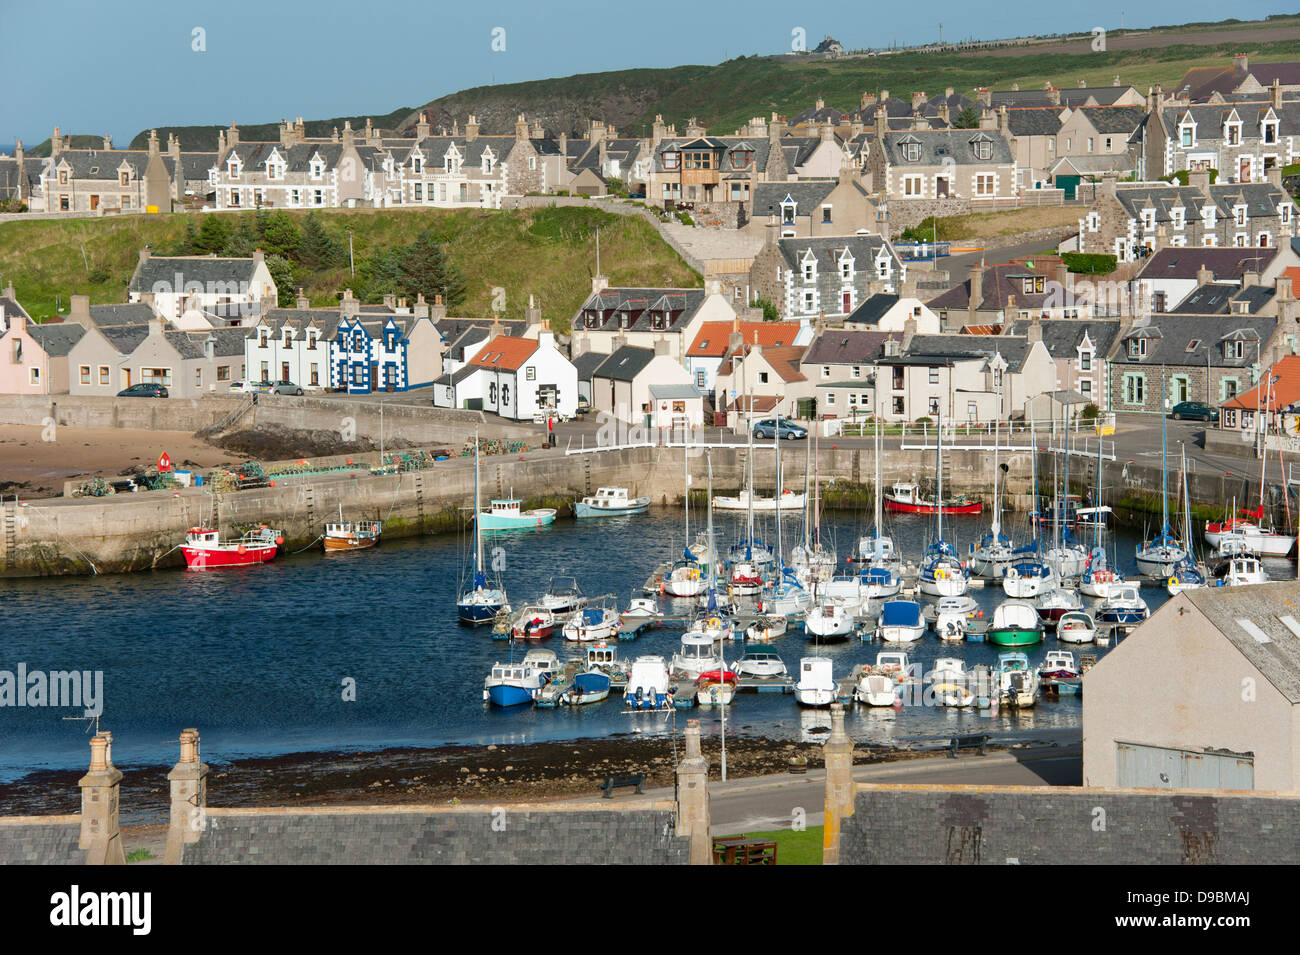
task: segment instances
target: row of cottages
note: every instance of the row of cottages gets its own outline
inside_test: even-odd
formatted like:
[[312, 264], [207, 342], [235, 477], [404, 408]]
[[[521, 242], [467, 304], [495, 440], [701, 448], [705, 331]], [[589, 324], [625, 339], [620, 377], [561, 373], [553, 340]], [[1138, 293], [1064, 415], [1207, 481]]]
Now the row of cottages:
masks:
[[576, 368], [556, 347], [554, 335], [544, 321], [536, 339], [499, 334], [493, 336], [454, 372], [445, 373], [434, 382], [433, 399], [435, 406], [447, 408], [468, 408], [492, 412], [504, 418], [531, 422], [536, 416], [553, 411], [565, 417], [576, 415], [578, 400], [578, 381]]
[[[1111, 177], [1104, 178], [1099, 186], [1097, 198], [1079, 225], [1076, 247], [1086, 253], [1115, 255], [1120, 263], [1133, 262], [1165, 247], [1269, 247], [1283, 244], [1296, 234], [1296, 204], [1278, 182], [1209, 184], [1210, 172], [1191, 172], [1188, 186], [1144, 182], [1119, 184]], [[1270, 175], [1277, 178], [1281, 170], [1274, 170]]]
[[[32, 194], [26, 197], [30, 210], [49, 212], [110, 213], [169, 212], [181, 199], [185, 183], [178, 143], [173, 137], [166, 152], [162, 152], [156, 132], [151, 131], [146, 150], [114, 150], [110, 137], [105, 137], [103, 148], [73, 149], [56, 126], [51, 142], [51, 156], [35, 160], [36, 172]], [[20, 145], [17, 160], [20, 166], [30, 162], [22, 153]]]
[[1101, 314], [1095, 287], [1083, 280], [1076, 280], [1057, 256], [1045, 256], [987, 266], [972, 263], [965, 280], [930, 300], [926, 305], [937, 317], [943, 331], [998, 329], [1018, 319], [1089, 319]]
[[253, 378], [263, 381], [290, 381], [305, 388], [328, 388], [353, 394], [380, 392], [402, 392], [432, 385], [443, 372], [444, 340], [435, 322], [445, 308], [439, 303], [431, 308], [421, 297], [409, 308], [406, 300], [388, 296], [382, 305], [361, 305], [348, 289], [335, 309], [311, 309], [305, 297], [300, 295], [294, 309], [271, 309], [260, 323], [246, 330], [245, 346], [246, 364]]
[[705, 393], [716, 394], [720, 369], [727, 360], [744, 347], [760, 346], [765, 349], [808, 346], [814, 335], [814, 328], [809, 320], [775, 322], [742, 320], [738, 315], [731, 322], [711, 321], [701, 324], [687, 352], [683, 365], [697, 388]]
[[578, 356], [575, 373], [581, 376], [579, 390], [587, 392], [592, 410], [610, 415], [617, 420], [659, 429], [697, 428], [704, 422], [704, 394], [696, 387], [689, 372], [670, 353], [667, 341], [661, 340], [650, 348], [619, 342], [611, 353], [596, 361], [588, 357], [594, 352]]
[[1275, 83], [1264, 95], [1254, 94], [1202, 104], [1187, 104], [1167, 101], [1158, 87], [1153, 93], [1145, 124], [1134, 136], [1141, 162], [1138, 173], [1147, 179], [1165, 178], [1177, 172], [1216, 170], [1220, 181], [1246, 183], [1266, 181], [1269, 172], [1295, 162], [1300, 131], [1300, 99], [1286, 98], [1281, 83]]
[[1146, 311], [1161, 313], [1181, 310], [1203, 312], [1252, 310], [1250, 297], [1272, 292], [1279, 278], [1300, 264], [1292, 241], [1279, 248], [1192, 248], [1168, 247], [1152, 255], [1134, 279], [1138, 300]]
[[278, 302], [278, 288], [265, 263], [264, 255], [259, 249], [249, 258], [229, 258], [212, 256], [154, 257], [145, 245], [127, 287], [127, 302], [147, 304], [178, 329], [200, 330], [210, 327], [252, 325]]
[[661, 341], [667, 343], [668, 354], [684, 366], [688, 349], [704, 322], [732, 322], [736, 317], [736, 310], [718, 284], [711, 281], [702, 289], [607, 287], [604, 277], [598, 276], [593, 281], [593, 291], [572, 319], [572, 352], [576, 355], [585, 352], [612, 353], [620, 342], [654, 350]]
[[887, 238], [877, 234], [859, 234], [837, 237], [779, 238], [777, 223], [768, 222], [766, 243], [756, 254], [749, 273], [750, 295], [773, 302], [784, 320], [799, 320], [817, 317], [846, 318], [875, 293], [898, 293], [906, 279], [906, 265]]

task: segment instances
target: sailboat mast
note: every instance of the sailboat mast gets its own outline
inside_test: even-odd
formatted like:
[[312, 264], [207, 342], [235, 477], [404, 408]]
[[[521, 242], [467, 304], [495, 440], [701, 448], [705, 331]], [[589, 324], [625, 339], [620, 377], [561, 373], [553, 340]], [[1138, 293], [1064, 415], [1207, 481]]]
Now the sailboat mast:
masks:
[[1000, 509], [998, 491], [998, 476], [999, 472], [998, 459], [999, 423], [995, 414], [995, 432], [993, 482], [993, 510], [991, 528], [995, 543], [1000, 531]]
[[880, 422], [877, 415], [875, 432], [875, 492], [873, 496], [874, 508], [875, 538], [878, 542], [880, 536], [880, 529], [882, 521], [881, 476], [881, 445]]
[[480, 483], [479, 479], [480, 469], [480, 452], [478, 434], [476, 431], [475, 436], [475, 472], [474, 495], [474, 513], [473, 518], [475, 530], [475, 587], [480, 585], [479, 577], [483, 572], [483, 550], [481, 530], [480, 499]]
[[782, 521], [781, 504], [783, 495], [782, 484], [781, 453], [779, 427], [776, 427], [773, 435], [775, 459], [775, 497], [776, 505], [775, 509], [776, 529], [776, 564], [778, 583], [780, 579], [784, 565], [782, 537]]
[[1167, 441], [1166, 384], [1165, 375], [1162, 370], [1161, 407], [1162, 429], [1162, 536], [1168, 536], [1169, 530], [1167, 500]]
[[1037, 513], [1039, 503], [1037, 495], [1037, 453], [1035, 421], [1031, 416], [1030, 420], [1031, 434], [1031, 529], [1035, 545], [1039, 539]]
[[1102, 469], [1103, 465], [1102, 444], [1102, 427], [1098, 424], [1098, 447], [1097, 470], [1097, 493], [1094, 506], [1098, 509], [1094, 516], [1096, 523], [1096, 546], [1100, 548], [1102, 537], [1102, 523], [1103, 515], [1100, 509], [1102, 505]]
[[937, 420], [936, 443], [936, 501], [938, 516], [938, 522], [937, 526], [939, 543], [943, 540], [942, 518], [943, 514], [942, 452], [942, 416], [940, 408], [936, 415]]

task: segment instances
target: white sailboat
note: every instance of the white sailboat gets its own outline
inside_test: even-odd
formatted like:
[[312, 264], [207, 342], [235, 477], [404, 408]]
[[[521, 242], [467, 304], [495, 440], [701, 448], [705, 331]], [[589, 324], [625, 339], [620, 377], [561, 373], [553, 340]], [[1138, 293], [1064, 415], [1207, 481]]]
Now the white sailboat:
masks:
[[475, 447], [474, 520], [474, 549], [473, 572], [470, 587], [460, 595], [457, 603], [458, 619], [462, 623], [472, 626], [493, 622], [500, 611], [508, 608], [504, 587], [490, 585], [486, 575], [481, 526], [482, 522], [477, 519], [480, 506], [480, 458], [478, 436], [476, 432], [474, 441]]
[[689, 497], [690, 491], [689, 448], [683, 447], [684, 471], [684, 497], [683, 502], [685, 539], [688, 543], [681, 557], [672, 566], [663, 583], [664, 591], [673, 597], [695, 597], [705, 590], [704, 568], [690, 549]]

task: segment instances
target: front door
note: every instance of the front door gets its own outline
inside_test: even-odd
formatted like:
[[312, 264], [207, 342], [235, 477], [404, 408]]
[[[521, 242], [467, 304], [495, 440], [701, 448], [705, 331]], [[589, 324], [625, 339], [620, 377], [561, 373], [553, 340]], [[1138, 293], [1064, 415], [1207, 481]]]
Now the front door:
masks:
[[1250, 175], [1251, 163], [1249, 158], [1242, 158], [1240, 164], [1239, 181], [1244, 183], [1250, 181]]
[[125, 367], [121, 369], [121, 380], [123, 389], [129, 388], [132, 384], [131, 379], [131, 374], [130, 369]]
[[848, 315], [851, 310], [851, 292], [844, 292], [842, 295], [842, 310], [843, 314]]
[[281, 368], [281, 381], [290, 381], [290, 366], [289, 362], [283, 362]]
[[936, 177], [936, 198], [947, 198], [949, 195], [949, 179], [946, 177]]
[[373, 363], [370, 365], [369, 384], [369, 390], [373, 392], [378, 390], [379, 385], [378, 378], [378, 363]]

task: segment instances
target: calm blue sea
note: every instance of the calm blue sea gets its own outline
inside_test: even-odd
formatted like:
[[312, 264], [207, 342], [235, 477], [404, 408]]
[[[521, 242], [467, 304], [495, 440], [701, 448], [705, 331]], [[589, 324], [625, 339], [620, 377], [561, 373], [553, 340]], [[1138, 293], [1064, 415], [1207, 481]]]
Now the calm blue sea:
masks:
[[[680, 730], [669, 716], [625, 714], [616, 700], [582, 708], [492, 710], [481, 702], [483, 678], [495, 660], [509, 658], [509, 644], [493, 641], [488, 630], [459, 627], [454, 606], [470, 541], [452, 535], [386, 543], [369, 552], [327, 557], [317, 550], [251, 569], [204, 572], [168, 571], [116, 576], [0, 581], [0, 670], [103, 670], [103, 728], [114, 732], [114, 760], [121, 766], [173, 763], [181, 728], [199, 727], [205, 760], [214, 761], [306, 751], [472, 743], [508, 743]], [[495, 535], [488, 545], [505, 564], [503, 578], [515, 607], [541, 594], [552, 574], [572, 573], [589, 596], [613, 593], [624, 608], [659, 561], [679, 553], [684, 542], [680, 511], [668, 510], [635, 517], [588, 521], [561, 520], [549, 529]], [[881, 711], [858, 708], [848, 719], [855, 738], [885, 744], [942, 737], [958, 726], [1004, 736], [1047, 735], [1079, 727], [1081, 703], [1068, 699], [997, 717], [923, 707]], [[87, 759], [87, 722], [64, 719], [80, 713], [69, 709], [0, 707], [0, 779], [12, 779], [36, 769], [82, 767]], [[799, 739], [827, 721], [826, 713], [801, 712], [790, 695], [742, 694], [727, 715], [727, 732]], [[923, 662], [956, 652], [971, 662], [995, 662], [996, 651], [983, 644], [942, 645], [931, 635], [908, 652]], [[620, 655], [672, 654], [681, 634], [663, 629], [619, 644]], [[932, 523], [918, 516], [895, 518], [891, 531], [909, 558], [919, 554]], [[879, 646], [855, 641], [818, 649], [835, 660], [836, 674], [875, 656]], [[862, 527], [852, 514], [824, 522], [842, 558], [850, 553]], [[961, 552], [987, 528], [987, 518], [958, 518], [944, 523]], [[774, 644], [792, 670], [810, 646], [803, 634], [792, 632]], [[1004, 597], [999, 587], [971, 591], [988, 613]], [[719, 518], [720, 547], [736, 538], [739, 520]], [[1133, 538], [1120, 536], [1120, 567], [1132, 571]], [[579, 652], [557, 635], [547, 642], [562, 658]], [[799, 517], [785, 517], [787, 548], [799, 530]], [[1167, 599], [1163, 589], [1143, 592], [1153, 609]], [[716, 731], [717, 714], [696, 710], [708, 731]], [[1051, 637], [1029, 655], [1035, 661], [1057, 645]], [[346, 679], [356, 680], [356, 701], [342, 699]], [[764, 537], [774, 537], [771, 517], [760, 523]], [[1289, 573], [1284, 561], [1273, 572]]]

